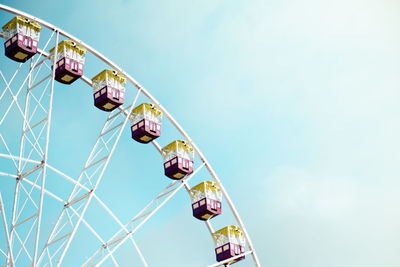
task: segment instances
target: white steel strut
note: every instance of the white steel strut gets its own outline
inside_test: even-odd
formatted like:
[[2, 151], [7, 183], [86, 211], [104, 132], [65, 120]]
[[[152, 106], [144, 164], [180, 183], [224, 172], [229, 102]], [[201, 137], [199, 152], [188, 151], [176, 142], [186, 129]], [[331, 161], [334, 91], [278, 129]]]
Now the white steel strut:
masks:
[[[50, 253], [52, 259], [56, 260], [57, 266], [60, 266], [74, 236], [81, 222], [97, 188], [119, 140], [123, 130], [129, 119], [122, 110], [114, 110], [108, 117], [103, 127], [85, 165], [82, 170], [77, 182], [85, 186], [90, 187], [88, 193], [76, 184], [69, 197], [47, 241], [39, 259], [39, 263], [42, 260], [45, 253]], [[71, 206], [76, 207], [77, 214], [67, 217], [66, 212]], [[131, 112], [140, 94], [139, 89], [133, 102], [128, 109], [128, 114]], [[51, 247], [55, 247], [52, 253], [49, 251]], [[72, 219], [76, 219], [75, 223]]]
[[[19, 158], [12, 158], [17, 174], [9, 237], [9, 244], [8, 257], [12, 265], [16, 264], [20, 257], [27, 257], [31, 262], [33, 266], [35, 266], [37, 247], [39, 241], [42, 209], [43, 205], [43, 191], [46, 175], [46, 167], [48, 156], [48, 148], [51, 118], [52, 108], [52, 100], [54, 83], [48, 83], [44, 86], [39, 86], [34, 89], [31, 86], [38, 76], [44, 74], [48, 77], [54, 76], [54, 72], [47, 74], [46, 70], [42, 71], [38, 68], [35, 74], [34, 69], [42, 55], [39, 53], [38, 59], [32, 58], [29, 73], [16, 91], [12, 90], [11, 86], [19, 72], [21, 64], [8, 82], [2, 72], [0, 72], [1, 78], [5, 85], [5, 89], [2, 95], [7, 91], [11, 96], [12, 100], [2, 117], [0, 123], [0, 127], [4, 122], [12, 109], [16, 109], [21, 118], [23, 123], [21, 136]], [[33, 177], [34, 185], [41, 184], [41, 192], [39, 196], [32, 194], [33, 187], [22, 186], [21, 181]], [[12, 155], [2, 134], [0, 133], [1, 140], [8, 154]], [[30, 160], [22, 160], [23, 156], [29, 159], [35, 159], [40, 163], [34, 164], [29, 164]], [[45, 49], [53, 39], [54, 31], [45, 45]], [[26, 95], [21, 94], [25, 85], [27, 88]], [[58, 34], [56, 34], [55, 43], [58, 41]], [[20, 107], [23, 100], [25, 103], [24, 107]], [[13, 250], [17, 251], [13, 258]], [[29, 228], [28, 232], [24, 231]]]
[[4, 207], [2, 197], [0, 192], [0, 212], [2, 216], [2, 220], [4, 227], [4, 231], [6, 239], [7, 245], [9, 252], [9, 254], [8, 255], [3, 252], [4, 256], [6, 256], [6, 265], [10, 264], [12, 266], [10, 267], [14, 267], [14, 261], [12, 252], [12, 248], [11, 244], [8, 230], [8, 226], [4, 209]]
[[[115, 215], [99, 197], [94, 193], [93, 194], [94, 198], [104, 209], [113, 220], [123, 229], [127, 232], [129, 232]], [[60, 177], [73, 184], [79, 186], [83, 190], [87, 192], [91, 190], [80, 184], [72, 178], [50, 165], [48, 163], [48, 169], [61, 176]], [[47, 189], [45, 189], [44, 194], [61, 203], [63, 206], [67, 204], [67, 201], [62, 199], [55, 194], [51, 192]], [[102, 244], [106, 243], [94, 229], [87, 223], [85, 219], [81, 219], [83, 223], [98, 240]], [[138, 246], [132, 237], [130, 237], [130, 241], [136, 250], [144, 266], [148, 266]], [[41, 187], [33, 182], [26, 178], [21, 181], [21, 183], [26, 183], [32, 186], [37, 190], [41, 190]], [[19, 157], [3, 154], [0, 153], [0, 158], [16, 159]], [[4, 173], [0, 173], [1, 176], [5, 176], [11, 178], [17, 178], [17, 176], [12, 174]], [[71, 211], [76, 215], [79, 215], [74, 208], [70, 206]], [[34, 160], [22, 159], [33, 163], [38, 164], [39, 162]], [[116, 260], [111, 253], [110, 256], [117, 267]], [[48, 254], [49, 258], [49, 262], [51, 262], [53, 258]], [[5, 232], [8, 232], [7, 228], [5, 228]], [[68, 216], [69, 220], [71, 218], [69, 214]], [[5, 254], [6, 258], [8, 256]]]
[[[103, 129], [70, 195], [37, 261], [36, 256], [38, 247], [36, 243], [32, 257], [14, 228], [10, 228], [10, 238], [11, 242], [14, 233], [22, 245], [19, 254], [23, 251], [32, 261], [33, 265], [37, 265], [44, 261], [44, 254], [48, 257], [50, 266], [54, 260], [59, 267], [81, 222], [85, 222], [83, 218], [91, 200], [95, 196], [95, 191], [114, 151], [122, 130], [126, 123], [130, 112], [134, 106], [134, 102], [129, 108], [120, 108], [120, 111], [115, 111], [109, 116]], [[125, 76], [129, 82], [138, 89], [136, 98], [141, 92], [162, 111], [166, 117], [192, 146], [195, 152], [219, 187], [238, 224], [243, 231], [249, 250], [246, 254], [250, 253], [256, 266], [260, 266], [256, 252], [245, 227], [233, 203], [214, 170], [194, 142], [166, 109], [144, 88], [131, 76], [110, 60], [90, 46], [66, 32], [42, 20], [10, 7], [0, 4], [0, 9], [31, 19], [52, 31], [81, 45], [99, 59]], [[12, 159], [18, 161], [18, 169], [31, 167], [24, 172], [18, 172], [18, 180], [39, 172], [38, 176], [34, 181], [30, 192], [21, 186], [27, 196], [23, 206], [29, 201], [33, 202], [30, 196], [33, 189], [40, 182], [41, 197], [38, 205], [37, 212], [34, 216], [38, 222], [37, 227], [37, 239], [39, 238], [41, 205], [43, 204], [42, 196], [46, 192], [44, 188], [44, 181], [38, 178], [45, 177], [45, 169], [48, 164], [41, 161], [32, 167], [31, 157], [32, 153], [38, 154], [47, 160], [47, 151], [46, 146], [39, 146], [38, 138], [33, 136], [24, 142], [32, 147], [28, 155], [22, 154], [16, 158], [9, 153]], [[32, 65], [30, 74], [26, 77], [33, 80], [38, 76], [31, 77], [32, 69], [41, 68], [48, 56], [43, 48], [42, 53], [46, 56], [43, 60]], [[50, 77], [53, 85], [54, 76], [41, 78], [38, 82], [29, 82], [30, 88], [35, 88], [45, 82]], [[37, 121], [36, 124], [27, 123], [27, 133], [32, 132], [32, 128], [45, 124], [49, 127], [48, 122]], [[122, 228], [123, 232], [117, 232], [125, 239], [132, 236], [132, 230], [126, 231], [130, 223]], [[116, 249], [118, 245], [109, 251], [111, 244], [106, 241], [107, 246], [106, 257], [110, 256], [113, 260], [114, 264], [118, 265], [112, 255], [112, 251]], [[16, 209], [14, 206], [12, 218], [12, 227], [21, 215], [16, 213]], [[38, 104], [35, 110], [43, 108], [41, 104], [42, 96], [33, 98]], [[111, 125], [117, 117], [124, 117], [120, 123]], [[208, 229], [213, 232], [211, 224], [206, 222]], [[82, 80], [90, 84], [90, 80], [82, 76]], [[0, 121], [1, 125], [9, 111], [9, 109]], [[69, 208], [75, 212], [68, 213]], [[0, 101], [3, 97], [4, 92], [0, 96]], [[24, 116], [24, 123], [28, 120]], [[10, 251], [7, 256], [10, 260]], [[14, 74], [9, 83], [14, 79]], [[182, 182], [179, 186], [186, 185]], [[23, 113], [21, 107], [19, 113]], [[21, 160], [25, 157], [29, 160]], [[26, 220], [32, 220], [26, 216]], [[155, 145], [159, 151], [159, 146]], [[102, 257], [100, 263], [104, 261]]]
[[[184, 186], [184, 182], [189, 180], [196, 175], [199, 170], [205, 165], [203, 164], [195, 170], [191, 175], [189, 175], [180, 181], [173, 181], [161, 192], [143, 209], [120, 230], [109, 240], [105, 243], [103, 243], [101, 248], [92, 255], [84, 264], [84, 266], [90, 266], [94, 265], [99, 266], [110, 256], [148, 220], [180, 190]], [[128, 232], [124, 231], [124, 229], [132, 229]], [[110, 249], [111, 248], [109, 252], [103, 250]]]

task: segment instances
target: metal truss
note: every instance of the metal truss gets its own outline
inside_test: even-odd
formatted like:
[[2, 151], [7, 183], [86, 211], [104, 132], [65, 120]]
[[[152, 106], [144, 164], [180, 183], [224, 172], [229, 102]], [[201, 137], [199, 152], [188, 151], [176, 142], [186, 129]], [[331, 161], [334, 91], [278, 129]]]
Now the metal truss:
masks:
[[12, 248], [9, 235], [8, 226], [5, 212], [2, 198], [1, 193], [0, 194], [0, 212], [2, 217], [2, 221], [4, 228], [4, 232], [7, 244], [7, 249], [8, 247], [9, 254], [7, 254], [2, 250], [0, 248], [0, 252], [6, 257], [6, 265], [10, 264], [10, 266], [14, 267], [14, 260], [12, 252]]
[[[115, 110], [109, 115], [85, 164], [76, 182], [88, 188], [89, 191], [82, 189], [82, 186], [75, 185], [47, 241], [39, 259], [39, 263], [43, 260], [48, 259], [56, 262], [56, 266], [60, 266], [66, 253], [91, 201], [114, 151], [123, 131], [129, 119], [129, 115], [134, 106], [140, 93], [139, 89], [132, 104], [125, 110]], [[73, 206], [76, 212], [69, 215], [68, 210]], [[46, 254], [51, 256], [47, 258], [42, 257]]]
[[197, 174], [197, 172], [205, 165], [203, 164], [195, 170], [192, 174], [179, 181], [173, 181], [162, 191], [143, 209], [134, 217], [120, 230], [110, 239], [105, 243], [103, 243], [99, 250], [94, 253], [82, 266], [99, 266], [104, 262], [125, 242], [146, 222], [170, 199], [183, 187], [186, 181], [188, 181]]
[[[32, 265], [36, 266], [37, 250], [39, 240], [43, 206], [43, 190], [45, 182], [48, 159], [48, 150], [51, 121], [53, 92], [54, 86], [54, 72], [49, 68], [43, 68], [42, 64], [38, 65], [39, 60], [44, 56], [40, 53], [36, 58], [32, 58], [30, 65], [29, 72], [20, 86], [12, 86], [21, 68], [21, 63], [8, 82], [4, 74], [0, 70], [0, 75], [5, 88], [1, 96], [2, 104], [7, 101], [7, 93], [11, 98], [11, 102], [1, 118], [0, 123], [0, 128], [4, 123], [8, 116], [14, 115], [10, 110], [15, 110], [21, 119], [22, 123], [22, 130], [20, 143], [19, 158], [12, 158], [13, 165], [16, 170], [16, 182], [9, 235], [7, 239], [9, 244], [7, 259], [11, 266], [14, 266], [20, 258], [28, 258]], [[12, 155], [11, 150], [7, 144], [6, 138], [1, 130], [0, 135], [1, 142], [8, 155]], [[52, 40], [58, 44], [58, 32], [53, 31], [44, 48], [45, 50]], [[39, 194], [33, 194], [33, 184], [34, 185], [39, 185], [41, 189]], [[22, 183], [23, 180], [34, 181], [32, 186], [27, 186]], [[35, 159], [38, 163], [33, 165], [30, 160]], [[21, 93], [26, 86], [26, 95]], [[40, 81], [36, 82], [39, 78], [45, 76]], [[17, 88], [14, 92], [12, 88]], [[26, 161], [21, 159], [26, 157]], [[13, 251], [17, 252], [13, 256]], [[29, 227], [29, 231], [25, 230]]]
[[[89, 189], [84, 186], [80, 184], [72, 178], [50, 165], [48, 165], [48, 169], [62, 178], [80, 187], [84, 190], [89, 191]], [[101, 201], [101, 200], [94, 192], [93, 195], [94, 198], [114, 221], [121, 227], [125, 227], [120, 221], [113, 213], [107, 205]], [[101, 244], [105, 243], [104, 239], [101, 236], [85, 219], [82, 219], [82, 222], [85, 226], [97, 239]], [[64, 206], [67, 204], [67, 201], [62, 199], [55, 194], [51, 192], [46, 188], [43, 193], [60, 203]], [[131, 237], [130, 240], [133, 245], [141, 258], [144, 265], [147, 266], [147, 264], [144, 259], [135, 241]], [[23, 182], [33, 186], [35, 190], [40, 190], [40, 186], [26, 179]], [[8, 233], [7, 226], [5, 217], [3, 218], [5, 229], [5, 233]], [[17, 177], [10, 174], [1, 173], [2, 176], [7, 176], [11, 178]], [[115, 265], [118, 266], [117, 260], [111, 254], [111, 257]], [[76, 210], [72, 207], [70, 207], [71, 212], [79, 215]], [[8, 155], [0, 154], [0, 157], [7, 158], [12, 158]], [[7, 255], [0, 249], [0, 253], [7, 257]], [[28, 160], [34, 163], [39, 163], [32, 160]], [[2, 208], [1, 210], [4, 215], [4, 211]], [[52, 258], [48, 254], [51, 261]], [[0, 205], [0, 209], [3, 206]], [[12, 264], [6, 264], [7, 266]], [[1, 205], [1, 200], [0, 198], [0, 202]]]
[[[0, 177], [16, 180], [14, 199], [11, 217], [11, 222], [7, 222], [3, 200], [0, 192], [0, 209], [6, 244], [0, 244], [0, 258], [5, 257], [5, 266], [16, 266], [20, 262], [29, 262], [31, 266], [61, 266], [75, 236], [82, 223], [100, 243], [100, 248], [85, 262], [83, 266], [98, 266], [110, 259], [115, 266], [119, 266], [114, 254], [127, 240], [132, 243], [144, 266], [148, 266], [133, 236], [153, 215], [183, 187], [190, 191], [188, 182], [201, 168], [205, 167], [220, 189], [237, 223], [243, 231], [248, 248], [246, 252], [238, 257], [251, 254], [255, 266], [260, 266], [256, 252], [245, 227], [232, 201], [217, 175], [198, 147], [173, 117], [156, 99], [131, 76], [103, 55], [77, 38], [46, 22], [21, 11], [0, 4], [0, 9], [12, 13], [26, 17], [37, 22], [52, 32], [46, 44], [31, 61], [29, 70], [21, 86], [14, 87], [17, 75], [21, 72], [22, 64], [19, 64], [16, 70], [8, 81], [0, 70], [1, 81], [5, 84], [4, 90], [0, 92], [0, 108], [8, 95], [13, 99], [4, 113], [0, 115], [0, 159], [7, 159], [16, 172], [0, 169]], [[122, 107], [110, 113], [77, 180], [71, 177], [49, 164], [48, 159], [49, 136], [51, 123], [52, 103], [54, 84], [54, 71], [49, 64], [50, 58], [46, 48], [53, 39], [57, 45], [59, 36], [72, 40], [86, 48], [93, 55], [126, 77], [129, 83], [137, 88], [137, 94], [129, 107]], [[162, 191], [141, 211], [124, 225], [97, 195], [96, 191], [113, 154], [133, 108], [140, 94], [146, 97], [159, 108], [171, 123], [192, 146], [201, 163], [194, 173], [179, 181], [173, 181]], [[121, 228], [107, 241], [85, 219], [86, 212], [93, 198]], [[14, 153], [1, 129], [8, 115], [17, 113], [22, 119], [22, 129], [19, 152]], [[43, 210], [43, 200], [45, 195], [63, 205], [49, 236], [45, 237], [41, 235], [41, 225]], [[46, 188], [46, 177], [48, 172], [52, 172], [62, 179], [73, 184], [73, 188], [66, 200]], [[214, 231], [210, 221], [205, 221], [206, 226], [211, 235]], [[229, 263], [230, 259], [209, 266], [220, 266]], [[90, 86], [92, 82], [83, 75], [81, 79]], [[161, 148], [157, 142], [152, 142], [155, 148], [161, 153]], [[20, 94], [26, 86], [26, 95]], [[25, 100], [24, 107], [20, 104]], [[14, 92], [11, 88], [18, 88]]]

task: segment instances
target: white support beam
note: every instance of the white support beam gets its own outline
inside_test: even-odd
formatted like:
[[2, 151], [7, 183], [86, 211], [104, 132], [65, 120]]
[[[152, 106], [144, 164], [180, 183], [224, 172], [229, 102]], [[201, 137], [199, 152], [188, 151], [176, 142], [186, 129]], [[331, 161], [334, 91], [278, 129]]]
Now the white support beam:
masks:
[[[123, 228], [127, 229], [132, 228], [134, 229], [125, 234], [123, 230], [119, 231], [86, 261], [83, 265], [88, 266], [93, 263], [92, 260], [97, 259], [99, 255], [103, 256], [101, 260], [95, 266], [100, 266], [113, 253], [123, 244], [145, 223], [163, 206], [184, 186], [184, 183], [177, 183], [180, 181], [174, 181], [170, 184], [178, 184], [171, 192], [170, 189], [170, 185], [169, 185], [159, 194], [141, 211]], [[196, 175], [200, 171], [204, 164], [202, 164], [191, 174], [182, 179], [188, 181]], [[107, 248], [112, 245], [113, 247], [109, 252], [105, 252], [105, 255], [102, 254], [103, 250]], [[134, 225], [140, 218], [143, 218], [139, 224], [135, 226]], [[165, 196], [166, 196], [161, 203], [158, 203], [158, 200]], [[169, 195], [164, 194], [166, 191], [170, 191]], [[152, 205], [155, 203], [156, 205], [153, 209]]]
[[35, 212], [35, 213], [19, 222], [13, 225], [12, 224], [12, 228], [15, 228], [24, 223], [37, 216], [38, 214], [38, 212]]
[[9, 262], [11, 266], [12, 267], [14, 267], [14, 261], [12, 249], [8, 228], [8, 226], [5, 214], [3, 201], [2, 198], [1, 191], [0, 193], [0, 210], [2, 217], [3, 224], [4, 226], [4, 230], [6, 238], [7, 245], [8, 249], [8, 255], [6, 262], [6, 266]]
[[[0, 133], [0, 137], [2, 141], [2, 142], [6, 149], [8, 154], [11, 155], [12, 155], [10, 150], [7, 145], [2, 135]], [[13, 158], [12, 161], [15, 167], [18, 168], [18, 167], [16, 162]]]
[[[42, 161], [44, 164], [42, 172], [42, 176], [41, 185], [39, 205], [38, 214], [38, 218], [36, 232], [34, 251], [33, 257], [32, 266], [36, 266], [37, 256], [39, 248], [38, 249], [41, 228], [41, 224], [43, 211], [43, 200], [45, 192], [46, 174], [47, 169], [48, 153], [49, 142], [51, 125], [52, 112], [53, 100], [54, 89], [55, 73], [55, 67], [53, 67], [51, 75], [52, 80], [51, 81], [50, 93], [49, 100], [49, 105], [47, 115], [47, 125], [45, 141], [45, 145], [43, 157]], [[55, 31], [56, 35], [55, 42], [54, 54], [57, 55], [58, 44], [59, 38], [59, 32]], [[58, 57], [54, 56], [52, 65], [55, 66], [57, 58]], [[31, 90], [34, 88], [32, 87], [29, 89]]]
[[[118, 135], [115, 140], [113, 146], [105, 163], [97, 180], [95, 185], [90, 193], [90, 194], [86, 202], [80, 217], [79, 216], [78, 220], [74, 226], [72, 233], [68, 240], [66, 245], [57, 263], [57, 267], [59, 267], [61, 264], [66, 253], [71, 242], [88, 207], [93, 196], [93, 194], [96, 190], [99, 184], [111, 157], [113, 154], [120, 138], [123, 130], [129, 119], [127, 115], [123, 123], [118, 131]], [[129, 113], [130, 114], [139, 96], [141, 91], [139, 89], [132, 103], [130, 108]]]
[[[15, 262], [23, 251], [29, 259], [34, 260], [38, 242], [27, 242], [33, 232], [37, 234], [32, 234], [37, 240], [40, 234], [36, 232], [40, 227], [40, 220], [41, 200], [37, 199], [31, 195], [34, 187], [38, 181], [38, 177], [32, 185], [32, 188], [27, 190], [20, 182], [31, 176], [39, 177], [40, 173], [46, 178], [46, 174], [43, 171], [45, 164], [44, 156], [46, 149], [41, 148], [47, 144], [48, 135], [44, 142], [42, 136], [44, 129], [50, 129], [48, 113], [40, 101], [47, 101], [48, 97], [44, 97], [47, 90], [47, 85], [44, 89], [39, 99], [36, 98], [30, 90], [32, 89], [32, 77], [34, 68], [41, 58], [40, 54], [36, 57], [32, 57], [29, 71], [22, 83], [14, 93], [11, 88], [11, 84], [19, 71], [19, 67], [11, 80], [7, 82], [4, 77], [3, 73], [0, 72], [1, 77], [6, 85], [6, 89], [12, 97], [12, 101], [1, 118], [0, 124], [2, 124], [14, 105], [17, 109], [22, 120], [22, 126], [19, 157], [11, 155], [5, 156], [0, 154], [0, 157], [10, 158], [13, 161], [18, 160], [16, 168], [17, 176], [14, 195], [14, 201], [12, 210], [10, 235], [11, 253], [13, 246], [13, 238], [14, 234], [21, 243], [21, 248], [16, 257]], [[28, 234], [24, 231], [18, 234], [15, 228], [23, 224], [31, 224]], [[40, 209], [32, 213], [34, 215], [24, 215], [26, 219], [18, 220], [24, 210], [29, 208]], [[30, 124], [39, 106], [41, 110], [41, 114], [44, 113], [43, 117], [39, 119], [37, 123]], [[20, 104], [21, 92], [25, 85], [27, 85], [27, 91], [25, 99], [25, 105], [23, 109]], [[30, 112], [29, 99], [36, 101], [33, 112]], [[24, 170], [28, 162], [37, 164], [28, 170]], [[47, 41], [44, 50], [49, 45], [54, 35], [54, 31]], [[27, 155], [23, 154], [27, 143], [30, 147], [30, 151]], [[42, 82], [46, 79], [42, 79], [42, 81], [36, 84], [36, 88], [42, 87]], [[37, 136], [33, 129], [40, 126]], [[37, 158], [37, 156], [42, 157], [40, 161], [34, 160], [31, 158]], [[27, 207], [28, 201], [34, 206]], [[33, 230], [36, 222], [36, 231]], [[38, 154], [31, 154], [35, 152]], [[38, 70], [36, 77], [39, 73]]]
[[[62, 262], [64, 257], [79, 226], [82, 221], [88, 207], [109, 162], [112, 155], [121, 136], [123, 130], [128, 121], [127, 117], [123, 115], [123, 123], [118, 123], [118, 127], [114, 127], [113, 123], [119, 118], [114, 116], [115, 112], [111, 113], [99, 135], [98, 139], [90, 154], [86, 163], [72, 191], [68, 200], [57, 221], [47, 242], [48, 245], [42, 251], [39, 257], [38, 263], [40, 263], [49, 247], [53, 239], [57, 238], [57, 232], [65, 211], [67, 209], [77, 202], [81, 203], [82, 210], [81, 210], [77, 220], [72, 227], [71, 234], [67, 237], [67, 241], [63, 245], [64, 247], [60, 250], [61, 254], [57, 261], [58, 267]], [[86, 183], [91, 183], [94, 178], [94, 185], [90, 187], [88, 191], [79, 197], [77, 197], [81, 189], [79, 185], [84, 177], [86, 177]], [[104, 151], [108, 154], [99, 160], [96, 158], [107, 144], [112, 142], [112, 146], [111, 149]], [[129, 113], [135, 105], [140, 93], [139, 89], [131, 106], [130, 104]], [[102, 140], [105, 133], [110, 135], [106, 141]], [[94, 169], [94, 172], [88, 175], [88, 171]], [[112, 131], [107, 131], [112, 128]], [[99, 165], [100, 161], [103, 163]]]

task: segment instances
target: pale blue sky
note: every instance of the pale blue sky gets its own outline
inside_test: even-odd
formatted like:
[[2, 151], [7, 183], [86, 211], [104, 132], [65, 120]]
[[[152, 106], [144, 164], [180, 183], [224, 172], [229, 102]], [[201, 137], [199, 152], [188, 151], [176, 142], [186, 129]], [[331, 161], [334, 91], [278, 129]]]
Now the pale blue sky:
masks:
[[[263, 266], [290, 267], [395, 267], [400, 266], [398, 252], [400, 248], [399, 175], [400, 128], [399, 123], [400, 73], [400, 2], [392, 0], [282, 0], [229, 1], [225, 0], [186, 1], [180, 0], [138, 1], [0, 1], [56, 25], [92, 46], [115, 62], [147, 88], [175, 117], [201, 149], [216, 170], [236, 205], [252, 238]], [[204, 266], [214, 262], [213, 244], [205, 226], [191, 217], [189, 199], [183, 190], [138, 233], [137, 239], [150, 266]], [[126, 221], [170, 181], [162, 175], [161, 159], [153, 148], [135, 143], [126, 130], [99, 190], [108, 204]], [[77, 176], [89, 152], [106, 114], [93, 108], [92, 97], [86, 85], [80, 81], [70, 86], [57, 84], [52, 141], [50, 156], [66, 173]], [[104, 67], [88, 61], [84, 74], [91, 78]], [[215, 229], [234, 222], [228, 214], [215, 219]], [[120, 255], [126, 265], [130, 262], [130, 252], [123, 249]], [[170, 133], [159, 143], [164, 144], [178, 135]], [[152, 249], [156, 241], [162, 243], [156, 254]], [[249, 259], [234, 266], [251, 266]], [[9, 18], [0, 17], [2, 24]], [[74, 256], [70, 254], [69, 263], [73, 262]]]

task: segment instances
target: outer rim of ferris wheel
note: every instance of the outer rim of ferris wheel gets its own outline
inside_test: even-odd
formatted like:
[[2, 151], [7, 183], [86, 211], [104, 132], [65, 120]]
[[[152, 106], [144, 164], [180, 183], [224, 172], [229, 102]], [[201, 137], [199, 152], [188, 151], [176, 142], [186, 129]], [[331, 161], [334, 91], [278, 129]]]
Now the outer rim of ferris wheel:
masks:
[[[163, 200], [161, 205], [152, 210], [150, 217], [146, 217], [134, 230], [129, 232], [126, 228], [131, 222], [135, 222], [135, 217], [139, 217], [140, 213], [136, 216], [126, 225], [121, 225], [121, 230], [124, 234], [123, 239], [124, 242], [129, 239], [135, 246], [144, 265], [147, 266], [143, 256], [132, 238], [133, 233], [144, 223], [183, 186], [188, 190], [191, 188], [186, 183], [199, 170], [203, 167], [205, 167], [215, 182], [221, 190], [223, 195], [243, 234], [247, 244], [248, 250], [241, 254], [229, 259], [210, 265], [210, 267], [219, 266], [230, 263], [232, 260], [251, 254], [255, 266], [261, 266], [252, 242], [248, 233], [232, 201], [219, 178], [210, 164], [195, 143], [167, 110], [142, 86], [130, 75], [109, 59], [87, 44], [72, 35], [53, 25], [29, 14], [5, 5], [0, 4], [0, 9], [7, 12], [27, 18], [41, 25], [50, 30], [55, 34], [56, 46], [60, 35], [79, 44], [96, 57], [123, 75], [137, 90], [136, 96], [131, 105], [124, 109], [120, 106], [119, 111], [110, 114], [103, 129], [103, 132], [109, 122], [120, 114], [125, 116], [123, 127], [127, 123], [128, 117], [134, 106], [139, 95], [142, 94], [150, 100], [156, 107], [160, 109], [167, 118], [193, 148], [202, 163], [194, 173], [186, 178], [179, 181], [174, 181], [147, 205], [150, 206], [155, 201]], [[44, 249], [38, 258], [38, 244], [40, 224], [40, 213], [37, 225], [37, 233], [35, 251], [32, 266], [40, 265]], [[57, 267], [61, 265], [64, 256], [68, 249], [74, 234], [82, 221], [89, 227], [83, 218], [85, 213], [83, 212], [79, 217], [78, 222], [68, 243], [64, 248], [62, 255], [57, 264]], [[0, 192], [0, 210], [8, 241], [8, 231], [6, 217], [4, 213], [3, 204]], [[46, 168], [44, 168], [41, 188], [41, 205], [43, 201], [43, 194], [50, 194], [44, 188]], [[96, 264], [97, 267], [109, 257], [113, 258], [112, 252], [108, 250], [109, 248], [104, 246], [97, 252], [107, 249], [106, 257]], [[12, 248], [8, 247], [6, 267], [8, 265], [13, 266], [12, 256]], [[209, 219], [205, 223], [211, 235], [215, 232]], [[50, 114], [47, 129], [47, 137], [50, 129], [52, 100], [50, 102]], [[94, 191], [88, 191], [89, 199], [93, 197], [100, 201]], [[118, 141], [123, 128], [121, 126], [121, 130], [110, 154], [109, 160], [113, 152]], [[155, 148], [161, 153], [161, 146], [154, 140], [152, 142]], [[51, 79], [51, 98], [54, 85], [54, 69]], [[89, 85], [91, 85], [91, 80], [84, 76], [80, 78]], [[45, 56], [44, 60], [50, 56], [46, 51], [40, 51], [41, 55]], [[49, 165], [48, 168], [61, 173], [65, 176], [68, 176]], [[82, 188], [81, 184], [75, 182], [75, 187]], [[48, 142], [46, 138], [45, 149], [47, 152]], [[21, 160], [21, 154], [20, 157], [16, 157], [11, 160]], [[163, 191], [170, 189], [169, 196]], [[114, 249], [116, 250], [123, 243], [119, 243]], [[146, 207], [141, 211], [146, 212]], [[92, 257], [96, 257], [96, 252]], [[161, 198], [167, 195], [165, 199]], [[108, 160], [106, 165], [103, 172], [107, 166]], [[108, 209], [105, 205], [103, 208]], [[53, 34], [49, 40], [49, 42], [52, 38]], [[101, 178], [96, 182], [100, 182]], [[174, 190], [170, 190], [172, 186]], [[86, 210], [87, 206], [83, 208]], [[71, 179], [70, 177], [65, 177]]]

